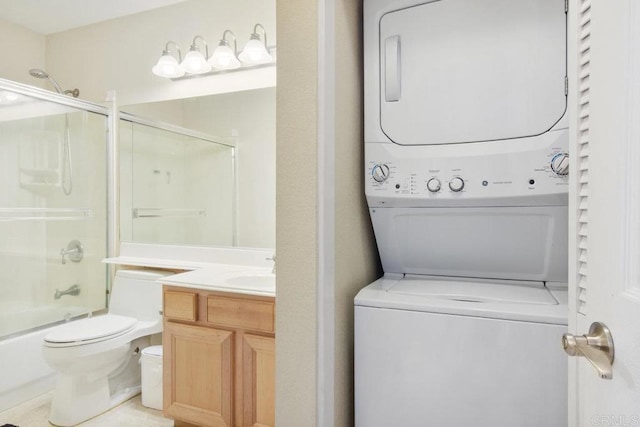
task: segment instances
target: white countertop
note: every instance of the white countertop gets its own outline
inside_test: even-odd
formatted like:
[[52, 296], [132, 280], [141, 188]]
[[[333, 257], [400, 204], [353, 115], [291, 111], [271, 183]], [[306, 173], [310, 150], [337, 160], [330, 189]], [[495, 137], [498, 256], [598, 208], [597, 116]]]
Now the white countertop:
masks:
[[273, 262], [273, 249], [221, 248], [187, 247], [135, 244], [128, 244], [122, 243], [120, 256], [104, 259], [103, 262], [109, 264], [124, 265], [187, 271], [162, 278], [161, 283], [168, 285], [207, 290], [263, 296], [275, 297], [275, 276], [272, 272]]
[[184, 260], [164, 259], [136, 257], [121, 256], [117, 257], [103, 259], [102, 263], [118, 265], [140, 266], [144, 267], [168, 269], [179, 270], [195, 270], [205, 268], [211, 263]]
[[[211, 264], [201, 269], [186, 272], [162, 278], [161, 283], [169, 285], [198, 289], [253, 295], [275, 297], [275, 276], [271, 273], [271, 269], [267, 269], [258, 267], [250, 267], [238, 265], [215, 264]], [[234, 278], [240, 278], [240, 283], [233, 283]], [[272, 281], [272, 283], [264, 283], [267, 281]], [[265, 278], [274, 278], [266, 280]]]

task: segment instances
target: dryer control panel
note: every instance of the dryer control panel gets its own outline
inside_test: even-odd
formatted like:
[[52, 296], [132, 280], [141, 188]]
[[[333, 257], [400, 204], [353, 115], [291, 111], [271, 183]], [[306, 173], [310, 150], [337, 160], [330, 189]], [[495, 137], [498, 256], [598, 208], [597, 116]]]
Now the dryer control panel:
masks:
[[476, 154], [470, 144], [463, 144], [455, 149], [450, 145], [444, 150], [433, 147], [399, 147], [395, 144], [375, 143], [365, 144], [367, 162], [365, 166], [366, 194], [370, 207], [507, 206], [520, 206], [532, 203], [539, 205], [567, 205], [569, 157], [567, 149], [568, 132], [564, 128], [535, 138], [535, 145], [528, 147], [528, 141], [495, 141], [494, 151], [484, 143], [483, 152]]

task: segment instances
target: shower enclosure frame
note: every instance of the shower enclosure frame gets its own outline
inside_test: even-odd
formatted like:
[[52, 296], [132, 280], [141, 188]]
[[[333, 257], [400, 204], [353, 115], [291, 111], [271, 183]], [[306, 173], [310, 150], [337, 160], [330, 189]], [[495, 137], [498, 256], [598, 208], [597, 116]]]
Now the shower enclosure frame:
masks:
[[[217, 138], [207, 134], [121, 112], [117, 103], [115, 92], [109, 92], [107, 104], [102, 105], [28, 85], [0, 78], [0, 91], [12, 92], [35, 100], [48, 102], [86, 112], [97, 114], [105, 118], [106, 138], [105, 144], [106, 154], [106, 258], [114, 258], [119, 255], [120, 239], [120, 193], [119, 189], [120, 159], [120, 144], [119, 125], [121, 119], [131, 122], [229, 147], [231, 151], [233, 243], [236, 246], [238, 237], [237, 224], [238, 183], [237, 176], [237, 147], [233, 138]], [[25, 368], [18, 366], [4, 366], [11, 371], [4, 372], [0, 370], [0, 376], [5, 380], [6, 391], [0, 390], [0, 411], [32, 398], [53, 387], [53, 373], [40, 356], [36, 356]], [[25, 353], [40, 354], [39, 349], [48, 329], [66, 321], [60, 320], [21, 330], [0, 338], [0, 352], [9, 359], [21, 360]], [[108, 295], [114, 277], [115, 265], [108, 263], [105, 267], [105, 308], [91, 311], [93, 315], [106, 311]], [[70, 319], [84, 318], [88, 314], [81, 314]]]
[[[119, 126], [120, 120], [142, 125], [180, 135], [199, 139], [208, 142], [231, 148], [232, 198], [232, 245], [236, 247], [238, 238], [238, 207], [237, 148], [235, 141], [230, 141], [205, 133], [164, 122], [138, 116], [130, 113], [122, 112], [117, 103], [116, 94], [113, 90], [107, 93], [109, 105], [103, 105], [40, 88], [0, 78], [0, 91], [8, 91], [28, 97], [101, 115], [106, 118], [107, 132], [106, 140], [107, 160], [106, 170], [107, 174], [106, 204], [107, 208], [107, 249], [106, 254], [107, 258], [114, 258], [118, 256], [120, 241], [120, 205], [119, 186], [120, 182], [119, 139]], [[110, 290], [116, 267], [112, 264], [108, 264], [106, 287]], [[22, 331], [15, 335], [18, 335], [53, 326], [55, 324], [49, 324]], [[104, 312], [107, 308], [91, 312], [95, 314]], [[104, 298], [109, 299], [106, 292]]]
[[[0, 375], [5, 383], [0, 391], [0, 410], [6, 409], [36, 396], [52, 388], [54, 384], [54, 373], [42, 358], [39, 351], [42, 341], [50, 328], [71, 319], [86, 317], [86, 313], [69, 318], [52, 321], [33, 327], [20, 330], [0, 338], [0, 351], [7, 361], [22, 361], [16, 365], [11, 364], [0, 367]], [[117, 194], [117, 177], [113, 173], [117, 168], [117, 140], [113, 125], [114, 108], [60, 94], [46, 90], [0, 78], [0, 90], [14, 93], [36, 101], [44, 101], [60, 106], [73, 108], [79, 112], [93, 113], [104, 118], [106, 133], [104, 143], [101, 147], [106, 150], [106, 199], [106, 256], [114, 256], [117, 249], [117, 199], [110, 195]], [[112, 267], [105, 266], [105, 308], [107, 292], [112, 282]], [[23, 362], [26, 354], [33, 354], [26, 366]], [[92, 314], [106, 311], [106, 308], [90, 310]]]
[[[107, 239], [107, 257], [116, 256], [118, 241], [118, 199], [112, 196], [118, 194], [118, 178], [116, 172], [118, 168], [118, 148], [117, 127], [117, 111], [114, 101], [112, 106], [106, 106], [67, 95], [0, 78], [0, 91], [8, 91], [28, 97], [101, 115], [105, 117], [107, 128], [106, 142], [107, 158], [107, 187], [106, 192], [107, 198], [106, 202], [107, 210], [107, 228], [106, 233]], [[107, 269], [107, 275], [106, 286], [109, 291], [114, 272], [110, 265]], [[53, 326], [49, 324], [17, 333], [21, 334]], [[91, 313], [100, 313], [107, 309], [101, 309]]]
[[[107, 94], [109, 105], [104, 105], [71, 97], [71, 96], [0, 78], [0, 91], [8, 91], [35, 99], [49, 102], [105, 116], [107, 128], [106, 144], [107, 156], [107, 187], [106, 191], [107, 221], [107, 249], [106, 254], [107, 258], [114, 258], [118, 256], [120, 241], [120, 198], [119, 184], [120, 165], [119, 156], [120, 149], [119, 138], [119, 124], [121, 120], [184, 136], [190, 137], [231, 148], [232, 198], [232, 245], [236, 247], [238, 239], [238, 207], [237, 148], [235, 141], [230, 141], [205, 133], [160, 121], [146, 118], [121, 111], [118, 106], [115, 92], [111, 91]], [[107, 264], [107, 274], [106, 289], [110, 290], [115, 271], [114, 264]], [[22, 331], [3, 338], [7, 338], [41, 329], [48, 328], [58, 323], [44, 325]], [[94, 314], [105, 312], [106, 308], [92, 312]], [[105, 293], [105, 299], [108, 299], [108, 293]]]

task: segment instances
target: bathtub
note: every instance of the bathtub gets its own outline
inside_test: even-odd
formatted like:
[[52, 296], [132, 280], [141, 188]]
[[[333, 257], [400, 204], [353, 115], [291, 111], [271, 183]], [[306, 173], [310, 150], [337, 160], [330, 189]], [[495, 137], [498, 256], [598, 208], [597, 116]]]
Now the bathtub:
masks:
[[86, 308], [74, 306], [70, 307], [59, 306], [31, 307], [13, 303], [11, 307], [5, 306], [0, 308], [0, 412], [53, 389], [55, 384], [55, 378], [54, 371], [48, 367], [42, 356], [42, 344], [44, 337], [52, 327], [45, 328], [22, 334], [18, 334], [18, 330], [28, 330], [47, 323], [60, 322], [67, 316], [73, 317], [87, 312]]

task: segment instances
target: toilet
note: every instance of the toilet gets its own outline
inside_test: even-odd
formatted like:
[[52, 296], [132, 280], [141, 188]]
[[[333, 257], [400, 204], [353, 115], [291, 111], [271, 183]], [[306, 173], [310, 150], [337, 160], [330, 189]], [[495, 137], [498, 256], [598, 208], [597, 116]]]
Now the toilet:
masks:
[[55, 328], [45, 336], [43, 346], [43, 358], [58, 374], [57, 383], [53, 396], [49, 420], [53, 424], [59, 426], [73, 426], [97, 415], [140, 393], [141, 387], [140, 366], [138, 362], [141, 351], [151, 344], [151, 336], [162, 332], [162, 285], [157, 281], [167, 273], [147, 270], [119, 270], [116, 274], [111, 293], [108, 313], [64, 324]]

